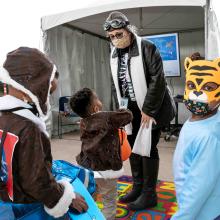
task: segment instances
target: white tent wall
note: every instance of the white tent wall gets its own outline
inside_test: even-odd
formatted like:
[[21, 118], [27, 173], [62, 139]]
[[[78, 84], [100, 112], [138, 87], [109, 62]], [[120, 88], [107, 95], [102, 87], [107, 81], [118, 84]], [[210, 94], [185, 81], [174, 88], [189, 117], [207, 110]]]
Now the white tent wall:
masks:
[[[74, 30], [68, 28], [63, 26], [59, 26], [49, 30], [45, 39], [44, 46], [45, 44], [45, 51], [56, 64], [60, 74], [58, 88], [56, 92], [52, 95], [51, 100], [53, 119], [53, 134], [57, 134], [57, 123], [58, 101], [59, 97], [64, 96], [69, 96], [78, 90], [84, 87], [88, 87], [93, 89], [96, 91], [103, 103], [104, 109], [109, 110], [111, 101], [110, 75], [109, 56], [109, 46], [107, 41], [100, 38]], [[68, 131], [74, 129], [73, 125], [68, 127], [64, 127], [65, 131]]]
[[212, 59], [216, 59], [214, 58], [220, 57], [220, 15], [220, 4], [219, 0], [213, 0], [209, 3], [211, 4], [207, 6], [207, 30], [206, 37], [207, 39], [206, 58], [211, 60]]

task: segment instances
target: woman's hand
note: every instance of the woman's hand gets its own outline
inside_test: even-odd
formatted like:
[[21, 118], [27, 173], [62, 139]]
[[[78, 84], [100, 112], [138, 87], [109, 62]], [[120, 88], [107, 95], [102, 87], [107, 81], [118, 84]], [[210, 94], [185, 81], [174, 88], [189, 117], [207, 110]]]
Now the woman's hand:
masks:
[[155, 119], [149, 116], [143, 112], [141, 112], [142, 116], [141, 123], [142, 126], [146, 126], [147, 129], [149, 126], [150, 121], [151, 119], [154, 124], [156, 124], [156, 123]]

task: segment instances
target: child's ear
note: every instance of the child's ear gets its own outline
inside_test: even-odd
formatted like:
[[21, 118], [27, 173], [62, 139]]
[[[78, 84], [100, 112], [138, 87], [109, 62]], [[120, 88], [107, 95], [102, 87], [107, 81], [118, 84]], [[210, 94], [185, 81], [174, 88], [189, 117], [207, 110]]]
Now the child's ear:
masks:
[[99, 111], [99, 107], [97, 106], [98, 105], [94, 106], [94, 111], [95, 113]]
[[192, 61], [189, 57], [186, 57], [184, 63], [185, 70], [188, 70], [189, 66]]

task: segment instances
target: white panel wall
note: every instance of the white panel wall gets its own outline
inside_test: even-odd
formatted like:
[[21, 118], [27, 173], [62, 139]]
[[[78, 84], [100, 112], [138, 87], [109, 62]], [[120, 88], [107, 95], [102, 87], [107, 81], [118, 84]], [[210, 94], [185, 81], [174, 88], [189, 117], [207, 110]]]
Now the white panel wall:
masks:
[[[180, 33], [179, 36], [180, 56], [181, 73], [181, 77], [177, 77], [167, 78], [167, 81], [172, 93], [174, 96], [178, 94], [179, 94], [183, 95], [184, 89], [185, 78], [184, 67], [184, 61], [186, 56], [190, 56], [192, 53], [196, 52], [200, 52], [200, 54], [204, 56], [205, 51], [204, 40], [204, 31], [193, 31], [195, 32], [190, 32]], [[189, 113], [186, 109], [184, 105], [185, 104], [179, 104], [179, 122], [182, 123], [187, 119], [190, 114]]]

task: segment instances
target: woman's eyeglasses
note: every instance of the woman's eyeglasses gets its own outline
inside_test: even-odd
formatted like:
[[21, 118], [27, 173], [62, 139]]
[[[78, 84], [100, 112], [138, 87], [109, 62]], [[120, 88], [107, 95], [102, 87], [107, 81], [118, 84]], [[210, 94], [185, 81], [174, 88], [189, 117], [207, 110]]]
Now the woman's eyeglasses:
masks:
[[120, 39], [123, 38], [124, 34], [124, 32], [121, 32], [117, 33], [115, 35], [111, 34], [109, 34], [109, 38], [112, 40], [114, 40], [116, 37], [116, 39]]

